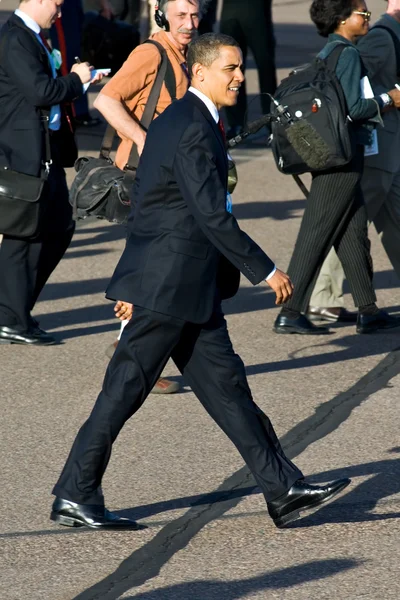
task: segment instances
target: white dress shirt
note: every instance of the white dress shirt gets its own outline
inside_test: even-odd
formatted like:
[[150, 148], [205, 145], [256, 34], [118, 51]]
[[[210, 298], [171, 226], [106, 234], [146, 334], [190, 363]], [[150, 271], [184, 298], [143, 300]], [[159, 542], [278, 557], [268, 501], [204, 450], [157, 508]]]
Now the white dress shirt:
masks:
[[[39, 42], [44, 48], [47, 53], [53, 76], [55, 79], [57, 76], [57, 74], [54, 62], [52, 56], [44, 45], [42, 40], [40, 37], [41, 28], [32, 18], [20, 9], [16, 9], [13, 13], [17, 16], [23, 21], [26, 26], [34, 32]], [[54, 105], [50, 107], [49, 125], [49, 129], [54, 130], [59, 130], [61, 121], [61, 110], [60, 105]]]
[[[194, 87], [190, 86], [188, 91], [192, 93], [198, 97], [205, 104], [212, 116], [216, 123], [219, 123], [220, 116], [217, 108], [210, 98], [200, 91]], [[264, 280], [267, 281], [275, 274], [276, 270], [276, 265], [270, 273]]]

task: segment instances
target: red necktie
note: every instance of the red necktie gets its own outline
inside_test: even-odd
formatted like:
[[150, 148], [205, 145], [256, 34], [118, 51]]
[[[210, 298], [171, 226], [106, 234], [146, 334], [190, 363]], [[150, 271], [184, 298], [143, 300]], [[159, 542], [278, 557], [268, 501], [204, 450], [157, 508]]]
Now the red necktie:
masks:
[[43, 43], [43, 44], [46, 49], [50, 54], [52, 53], [52, 49], [49, 44], [42, 31], [40, 31], [39, 36]]
[[226, 144], [226, 135], [224, 126], [223, 122], [220, 117], [217, 125], [221, 133], [224, 144]]

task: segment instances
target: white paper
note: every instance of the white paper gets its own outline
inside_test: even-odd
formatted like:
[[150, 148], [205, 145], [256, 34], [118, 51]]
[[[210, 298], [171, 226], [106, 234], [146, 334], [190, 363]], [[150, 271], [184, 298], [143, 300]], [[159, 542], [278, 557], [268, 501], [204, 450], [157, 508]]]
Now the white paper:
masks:
[[[96, 76], [96, 75], [100, 73], [106, 76], [107, 76], [110, 74], [111, 70], [110, 68], [104, 68], [100, 69], [95, 69], [92, 71], [91, 72], [91, 80], [93, 80]], [[91, 82], [92, 81], [89, 82], [84, 84], [83, 86], [84, 92], [86, 92]]]
[[364, 76], [360, 81], [361, 97], [365, 99], [374, 97], [374, 92], [373, 92], [371, 84], [368, 77]]
[[[364, 76], [360, 81], [361, 97], [365, 99], [372, 98], [374, 97], [374, 93], [370, 82], [368, 77]], [[367, 156], [377, 155], [379, 153], [377, 133], [376, 129], [374, 129], [371, 134], [372, 140], [370, 145], [364, 147], [364, 155]]]

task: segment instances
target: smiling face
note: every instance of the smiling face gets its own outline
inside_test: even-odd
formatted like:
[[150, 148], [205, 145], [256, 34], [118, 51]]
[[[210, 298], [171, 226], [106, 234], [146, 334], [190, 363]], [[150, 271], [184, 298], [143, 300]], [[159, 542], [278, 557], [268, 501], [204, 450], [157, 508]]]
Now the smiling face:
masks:
[[205, 94], [211, 99], [218, 109], [225, 106], [232, 106], [236, 104], [240, 87], [244, 80], [244, 75], [242, 71], [243, 60], [241, 50], [235, 46], [220, 46], [218, 57], [207, 67], [199, 63], [195, 63], [192, 70], [193, 74], [193, 85]]
[[175, 0], [167, 3], [166, 8], [166, 15], [169, 25], [169, 35], [174, 43], [181, 50], [185, 50], [196, 34], [199, 24], [200, 19], [199, 4], [196, 0], [190, 2], [187, 0]]
[[353, 10], [350, 16], [345, 21], [339, 25], [338, 33], [342, 34], [345, 37], [350, 40], [354, 40], [358, 37], [363, 36], [369, 31], [369, 23], [371, 15], [368, 10], [366, 3], [361, 0], [355, 3]]

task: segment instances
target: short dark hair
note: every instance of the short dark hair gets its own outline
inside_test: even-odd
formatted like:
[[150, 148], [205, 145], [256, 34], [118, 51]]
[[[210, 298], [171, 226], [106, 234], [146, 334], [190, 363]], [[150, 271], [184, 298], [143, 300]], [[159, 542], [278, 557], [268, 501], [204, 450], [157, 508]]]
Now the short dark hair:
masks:
[[191, 74], [194, 63], [199, 63], [207, 67], [209, 67], [218, 57], [220, 52], [220, 48], [226, 46], [240, 47], [237, 41], [230, 36], [219, 33], [207, 33], [200, 36], [191, 43], [188, 50], [187, 59], [187, 64], [190, 75]]
[[329, 34], [334, 32], [339, 25], [340, 21], [345, 20], [349, 17], [354, 9], [357, 0], [313, 0], [310, 9], [311, 20], [313, 21], [317, 28], [318, 33], [323, 37], [328, 37]]

